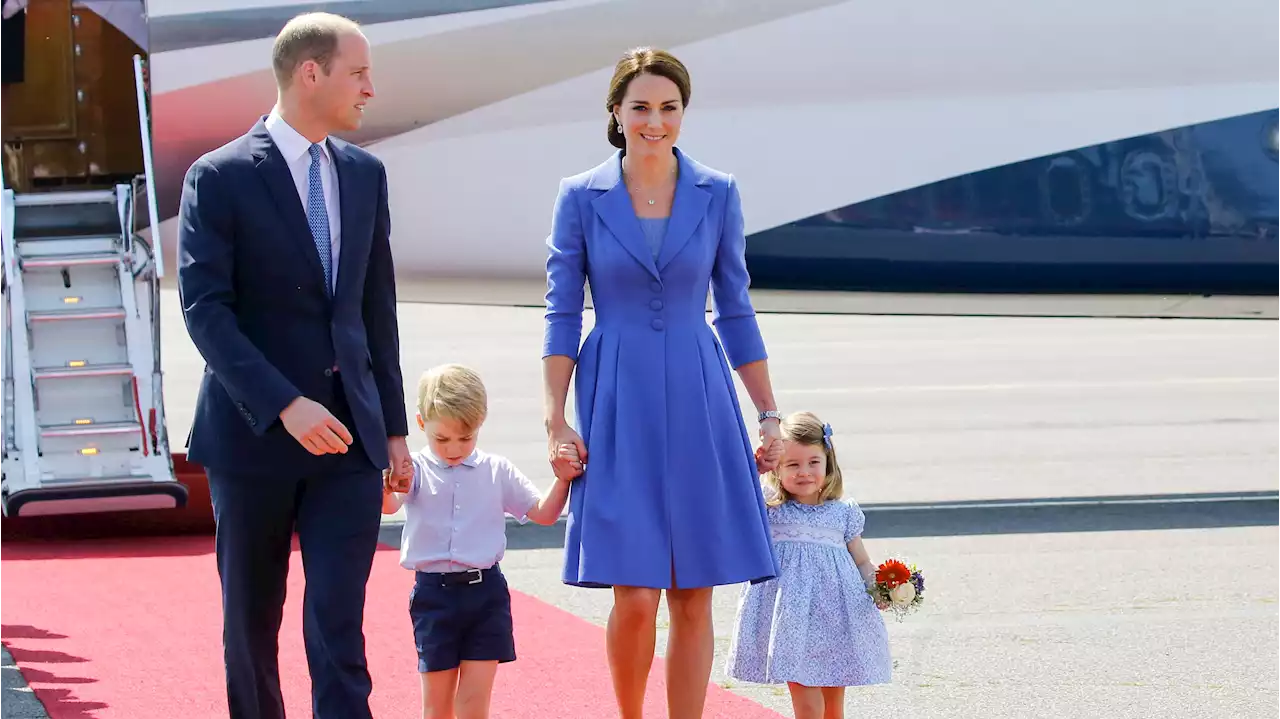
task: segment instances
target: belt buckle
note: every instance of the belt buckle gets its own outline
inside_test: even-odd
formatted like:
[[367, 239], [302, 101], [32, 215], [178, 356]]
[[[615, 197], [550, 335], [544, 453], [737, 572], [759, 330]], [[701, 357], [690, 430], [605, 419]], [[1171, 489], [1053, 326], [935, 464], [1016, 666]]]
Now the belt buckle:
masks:
[[466, 583], [470, 585], [481, 583], [483, 580], [483, 574], [481, 569], [472, 569], [467, 571], [475, 573], [475, 579]]

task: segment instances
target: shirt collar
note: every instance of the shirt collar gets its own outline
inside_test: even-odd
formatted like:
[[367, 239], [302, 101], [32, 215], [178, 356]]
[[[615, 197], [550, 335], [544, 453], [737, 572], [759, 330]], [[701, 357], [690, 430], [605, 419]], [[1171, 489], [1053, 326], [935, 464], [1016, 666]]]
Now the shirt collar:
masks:
[[[266, 128], [276, 146], [290, 165], [308, 155], [311, 142], [304, 137], [285, 121], [279, 112], [279, 108], [273, 108], [265, 123]], [[319, 144], [326, 160], [330, 160], [328, 144], [327, 139]]]
[[[423, 450], [424, 456], [433, 464], [444, 469], [454, 469], [457, 467], [450, 467], [447, 462], [435, 455], [428, 447]], [[467, 457], [463, 459], [460, 466], [477, 467], [479, 463], [479, 450], [476, 449]]]

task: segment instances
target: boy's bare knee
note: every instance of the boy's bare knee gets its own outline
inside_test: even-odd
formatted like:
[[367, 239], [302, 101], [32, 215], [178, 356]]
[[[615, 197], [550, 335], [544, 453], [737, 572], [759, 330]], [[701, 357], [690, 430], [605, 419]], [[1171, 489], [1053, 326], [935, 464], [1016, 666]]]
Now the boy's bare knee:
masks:
[[423, 719], [454, 719], [454, 698], [457, 686], [458, 669], [421, 673], [423, 703], [422, 708]]
[[457, 719], [487, 719], [489, 712], [490, 701], [498, 664], [498, 661], [464, 661], [461, 666], [454, 708]]

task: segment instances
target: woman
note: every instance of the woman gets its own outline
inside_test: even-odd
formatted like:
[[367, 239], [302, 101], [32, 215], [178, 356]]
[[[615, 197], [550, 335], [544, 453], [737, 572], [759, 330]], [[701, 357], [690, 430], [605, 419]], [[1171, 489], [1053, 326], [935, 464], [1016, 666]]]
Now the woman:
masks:
[[[665, 589], [672, 623], [666, 664], [670, 717], [701, 717], [714, 652], [711, 604], [713, 586], [769, 580], [777, 574], [751, 440], [739, 409], [729, 364], [737, 370], [759, 413], [760, 435], [769, 448], [780, 435], [763, 342], [749, 298], [742, 213], [734, 178], [699, 164], [675, 147], [690, 92], [689, 73], [667, 52], [641, 48], [625, 54], [618, 64], [608, 93], [608, 140], [619, 150], [598, 168], [561, 181], [549, 240], [547, 308], [543, 358], [549, 456], [558, 475], [570, 476], [587, 469], [571, 490], [563, 581], [576, 586], [613, 588], [614, 604], [607, 627], [608, 656], [616, 696], [623, 719], [640, 716], [647, 676], [654, 655], [657, 603]], [[580, 347], [585, 280], [590, 282], [597, 321]], [[576, 433], [565, 419], [566, 394], [576, 363]], [[713, 292], [715, 334], [705, 320], [707, 288]], [[769, 470], [776, 457], [762, 459]]]

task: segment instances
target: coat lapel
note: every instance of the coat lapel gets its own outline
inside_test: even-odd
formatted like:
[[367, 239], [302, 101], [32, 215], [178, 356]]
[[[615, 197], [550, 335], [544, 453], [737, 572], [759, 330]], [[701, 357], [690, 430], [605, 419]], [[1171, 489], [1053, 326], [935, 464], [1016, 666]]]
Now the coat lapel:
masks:
[[686, 156], [676, 149], [679, 166], [679, 174], [666, 235], [657, 260], [657, 268], [659, 272], [682, 250], [704, 218], [712, 195], [701, 186], [708, 181], [704, 173], [700, 172]]
[[656, 279], [660, 279], [659, 273], [645, 239], [621, 175], [621, 153], [618, 152], [607, 162], [596, 168], [589, 183], [589, 188], [606, 191], [591, 201], [593, 209], [624, 248], [637, 261]]
[[255, 165], [262, 176], [289, 229], [289, 240], [300, 253], [311, 270], [312, 277], [323, 287], [324, 275], [317, 248], [290, 170], [283, 156], [272, 140], [261, 119], [251, 132], [252, 142], [252, 153], [255, 160]]
[[359, 274], [351, 271], [353, 259], [357, 249], [355, 239], [357, 234], [353, 225], [355, 221], [358, 183], [356, 162], [336, 143], [330, 141], [328, 145], [335, 164], [338, 180], [340, 212], [341, 236], [335, 295], [343, 291], [348, 279]]

